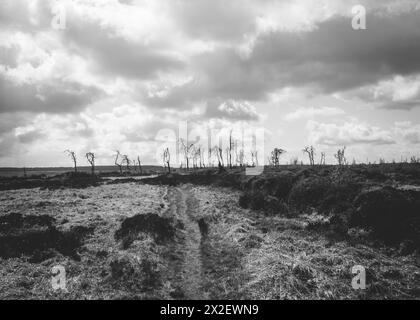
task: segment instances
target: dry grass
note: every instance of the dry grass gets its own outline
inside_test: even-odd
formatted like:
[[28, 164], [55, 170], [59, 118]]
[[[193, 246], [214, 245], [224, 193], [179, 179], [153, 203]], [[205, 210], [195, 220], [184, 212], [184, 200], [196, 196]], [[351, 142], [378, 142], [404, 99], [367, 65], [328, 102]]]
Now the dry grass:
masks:
[[[393, 249], [362, 245], [357, 240], [353, 243], [333, 241], [316, 230], [309, 230], [308, 226], [325, 223], [314, 216], [303, 216], [298, 218], [270, 217], [251, 210], [242, 209], [237, 205], [240, 193], [228, 188], [187, 186], [197, 199], [196, 220], [204, 219], [209, 226], [208, 235], [201, 241], [202, 259], [204, 272], [202, 285], [207, 297], [221, 299], [395, 299], [420, 298], [420, 268], [416, 255], [402, 256]], [[31, 190], [0, 191], [0, 213], [5, 214], [15, 212], [27, 215], [52, 215], [56, 220], [60, 229], [65, 230], [78, 225], [94, 227], [94, 234], [86, 239], [80, 251], [81, 261], [76, 261], [58, 254], [40, 263], [30, 263], [26, 257], [0, 260], [0, 299], [113, 299], [146, 298], [174, 299], [178, 289], [165, 277], [170, 267], [167, 244], [158, 244], [147, 232], [140, 235], [125, 249], [114, 236], [124, 219], [149, 212], [161, 214], [169, 208], [167, 187], [123, 183], [116, 185], [105, 185], [83, 189]], [[56, 265], [64, 265], [67, 273], [67, 292], [53, 291], [51, 285], [51, 268]], [[352, 275], [350, 271], [353, 265], [363, 265], [367, 271], [367, 289], [363, 291], [354, 291], [351, 286]]]
[[[75, 261], [59, 254], [38, 264], [30, 263], [27, 257], [11, 259], [0, 259], [0, 299], [105, 299], [130, 297], [145, 298], [156, 295], [142, 287], [133, 287], [132, 283], [137, 282], [135, 273], [116, 282], [113, 277], [111, 264], [122, 257], [126, 257], [126, 263], [132, 263], [134, 270], [140, 270], [142, 261], [149, 261], [158, 266], [161, 255], [159, 248], [154, 241], [146, 236], [140, 241], [136, 241], [127, 251], [123, 249], [121, 243], [114, 240], [114, 235], [124, 219], [138, 214], [161, 211], [162, 197], [167, 188], [147, 186], [132, 183], [119, 185], [105, 185], [83, 189], [64, 189], [50, 190], [28, 189], [5, 191], [0, 192], [0, 212], [4, 213], [17, 212], [27, 215], [49, 215], [55, 218], [59, 229], [66, 230], [74, 226], [80, 225], [94, 227], [94, 234], [86, 239], [80, 251], [81, 261]], [[54, 265], [61, 265], [66, 268], [67, 282], [67, 292], [53, 291], [51, 284], [52, 275], [51, 270]]]
[[[359, 244], [352, 245], [347, 242], [334, 242], [318, 232], [308, 230], [316, 217], [308, 216], [297, 218], [268, 217], [252, 211], [240, 209], [236, 205], [239, 193], [228, 189], [222, 190], [210, 187], [195, 187], [196, 195], [207, 210], [203, 213], [213, 218], [210, 245], [229, 251], [231, 263], [219, 264], [216, 269], [224, 272], [216, 272], [212, 280], [225, 290], [225, 298], [266, 299], [395, 299], [420, 298], [420, 271], [418, 257], [414, 256], [400, 256], [395, 250], [387, 248], [374, 248]], [[356, 265], [365, 266], [367, 273], [367, 289], [362, 291], [355, 291], [351, 285], [352, 276], [351, 268]], [[225, 255], [221, 252], [213, 252], [212, 260], [219, 261]]]

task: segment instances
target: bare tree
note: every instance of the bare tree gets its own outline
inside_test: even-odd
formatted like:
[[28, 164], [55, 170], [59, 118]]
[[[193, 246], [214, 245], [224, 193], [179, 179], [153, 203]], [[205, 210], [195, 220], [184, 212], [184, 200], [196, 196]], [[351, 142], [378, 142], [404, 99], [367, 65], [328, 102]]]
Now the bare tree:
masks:
[[200, 148], [200, 168], [204, 168], [206, 167], [205, 160], [205, 149], [201, 149], [201, 146]]
[[308, 146], [303, 149], [303, 152], [308, 154], [309, 159], [311, 167], [312, 166], [316, 165], [315, 164], [315, 159], [314, 161], [315, 153], [315, 148], [313, 146], [309, 146], [308, 148]]
[[240, 148], [239, 153], [237, 157], [238, 158], [237, 162], [238, 162], [240, 167], [243, 167], [245, 162], [245, 153], [243, 149], [241, 149]]
[[91, 171], [92, 175], [94, 175], [95, 169], [95, 154], [91, 152], [87, 152], [89, 153], [85, 153], [87, 154], [85, 155], [87, 160], [91, 166]]
[[337, 159], [338, 163], [340, 166], [348, 164], [347, 163], [347, 161], [345, 157], [345, 151], [346, 147], [342, 147], [344, 148], [338, 150], [336, 154], [333, 156]]
[[251, 159], [252, 167], [258, 166], [258, 152], [257, 150], [253, 150], [252, 152], [251, 150]]
[[129, 155], [123, 155], [123, 159], [122, 163], [125, 163], [127, 172], [129, 173], [130, 171], [130, 164], [131, 162], [128, 156]]
[[193, 169], [196, 169], [197, 168], [198, 156], [198, 150], [194, 145], [191, 150], [191, 155], [192, 165]]
[[226, 147], [225, 152], [226, 163], [226, 167], [229, 167], [229, 163], [230, 163], [229, 159], [229, 155], [230, 149], [229, 147]]
[[285, 150], [277, 148], [275, 148], [271, 153], [270, 161], [269, 162], [270, 164], [275, 166], [279, 166], [279, 160], [281, 155], [286, 152]]
[[168, 171], [169, 174], [171, 172], [170, 163], [170, 153], [169, 148], [166, 148], [164, 151], [163, 156], [163, 160], [165, 168], [167, 165]]
[[229, 145], [227, 151], [227, 158], [230, 170], [231, 168], [232, 170], [232, 152], [235, 145], [235, 144], [233, 140], [232, 134], [232, 130], [230, 130], [229, 139]]
[[77, 158], [75, 152], [71, 150], [65, 150], [64, 152], [68, 154], [68, 156], [72, 159], [74, 166], [74, 172], [77, 173]]
[[118, 162], [119, 158], [123, 158], [122, 157], [119, 151], [117, 149], [116, 153], [117, 151], [116, 157], [114, 163], [117, 167], [118, 166], [120, 173], [121, 175], [122, 173], [122, 162]]
[[139, 169], [140, 174], [141, 176], [143, 172], [142, 171], [142, 167], [140, 159], [140, 156], [137, 157], [137, 162]]
[[237, 141], [235, 141], [235, 146], [236, 164], [239, 165], [241, 167], [243, 167], [245, 164], [245, 155], [244, 146], [244, 142], [242, 139], [241, 147], [238, 151], [239, 142]]
[[203, 152], [202, 151], [201, 146], [194, 146], [196, 147], [193, 147], [191, 154], [192, 152], [193, 167], [195, 168], [200, 167], [198, 168], [202, 168], [203, 162], [202, 156]]
[[[213, 157], [211, 145], [209, 145], [208, 148], [208, 167], [212, 167], [213, 166], [213, 162], [212, 155]], [[209, 143], [211, 143], [210, 141]]]
[[321, 152], [321, 156], [320, 165], [325, 165], [326, 163], [326, 154], [325, 152]]
[[189, 166], [190, 162], [189, 161], [192, 155], [191, 153], [192, 153], [194, 145], [193, 143], [189, 143], [183, 139], [180, 139], [179, 141], [181, 149], [181, 151], [184, 155], [184, 156], [186, 163], [187, 170], [189, 170]]
[[223, 156], [223, 152], [222, 148], [218, 147], [220, 146], [215, 146], [214, 148], [214, 152], [216, 153], [218, 161], [218, 165], [219, 169], [222, 169], [224, 166]]

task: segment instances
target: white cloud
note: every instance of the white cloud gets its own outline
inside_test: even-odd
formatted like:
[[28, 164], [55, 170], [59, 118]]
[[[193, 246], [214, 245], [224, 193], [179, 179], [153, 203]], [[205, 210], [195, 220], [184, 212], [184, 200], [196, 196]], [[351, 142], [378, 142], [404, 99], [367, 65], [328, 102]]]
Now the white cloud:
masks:
[[309, 141], [315, 145], [340, 146], [344, 146], [362, 144], [385, 145], [396, 143], [395, 142], [391, 131], [384, 130], [378, 127], [354, 120], [354, 121], [345, 122], [340, 124], [332, 123], [321, 123], [311, 120], [309, 120], [306, 126], [308, 133]]
[[[420, 99], [419, 29], [419, 4], [417, 0], [294, 0], [288, 1], [266, 0], [262, 1], [244, 0], [176, 0], [63, 0], [67, 14], [66, 29], [58, 31], [51, 28], [53, 0], [0, 0], [0, 141], [3, 148], [0, 163], [10, 165], [21, 154], [42, 164], [45, 157], [43, 153], [55, 150], [51, 165], [61, 163], [63, 144], [81, 153], [93, 149], [106, 158], [116, 147], [133, 154], [141, 150], [151, 162], [157, 147], [152, 140], [157, 129], [174, 127], [181, 120], [193, 121], [203, 126], [223, 123], [225, 131], [244, 122], [254, 122], [268, 125], [267, 131], [290, 133], [288, 128], [278, 128], [276, 117], [281, 118], [281, 106], [287, 103], [299, 105], [323, 105], [319, 108], [300, 108], [284, 116], [288, 121], [328, 116], [330, 123], [312, 122], [308, 127], [313, 133], [314, 142], [329, 144], [389, 144], [394, 137], [413, 145], [418, 141], [418, 125], [400, 126], [386, 130], [368, 124], [354, 121], [343, 122], [336, 120], [345, 113], [341, 108], [347, 101], [341, 101], [339, 106], [312, 100], [317, 95], [326, 96], [352, 89], [359, 90], [355, 95], [372, 104], [391, 109], [414, 109], [402, 117], [411, 118]], [[366, 33], [356, 33], [351, 30], [351, 7], [355, 4], [366, 5], [370, 14]], [[301, 129], [287, 122], [291, 135], [303, 139]], [[379, 118], [387, 118], [389, 110], [377, 110]], [[348, 116], [358, 116], [357, 111], [345, 109]], [[270, 103], [279, 106], [271, 109]]]
[[[358, 89], [355, 94], [381, 108], [387, 109], [404, 110], [408, 110], [416, 107], [420, 107], [420, 75], [414, 75], [404, 76], [398, 75], [388, 79], [380, 81], [376, 84]], [[355, 93], [353, 92], [348, 94], [350, 95]]]
[[402, 122], [396, 122], [394, 126], [394, 131], [397, 136], [401, 138], [403, 143], [410, 144], [420, 144], [420, 124], [413, 124], [412, 122], [408, 121], [404, 121]]
[[247, 101], [228, 100], [221, 103], [215, 102], [207, 104], [206, 115], [211, 118], [213, 117], [218, 118], [222, 118], [231, 120], [246, 121], [257, 121], [260, 119], [260, 115], [257, 112], [255, 106]]
[[306, 108], [301, 107], [294, 111], [284, 116], [287, 121], [292, 121], [304, 118], [313, 118], [319, 116], [325, 116], [325, 117], [341, 115], [345, 114], [345, 112], [341, 109], [333, 107], [322, 107], [316, 108], [312, 107]]

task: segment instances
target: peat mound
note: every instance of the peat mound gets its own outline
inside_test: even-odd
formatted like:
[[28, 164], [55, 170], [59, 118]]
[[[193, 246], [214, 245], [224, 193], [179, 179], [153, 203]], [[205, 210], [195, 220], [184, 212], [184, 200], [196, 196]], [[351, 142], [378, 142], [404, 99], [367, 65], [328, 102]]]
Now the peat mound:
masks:
[[65, 188], [84, 188], [92, 186], [97, 186], [102, 180], [100, 177], [86, 173], [82, 172], [74, 173], [76, 172], [71, 172], [53, 176], [54, 177], [40, 176], [27, 178], [21, 177], [9, 177], [11, 178], [3, 177], [0, 180], [0, 191], [7, 190], [28, 189], [39, 188], [56, 189], [64, 187]]
[[39, 262], [54, 256], [55, 250], [75, 260], [80, 260], [77, 250], [82, 246], [84, 238], [89, 234], [93, 232], [93, 228], [81, 226], [76, 226], [66, 231], [58, 230], [54, 225], [55, 219], [46, 215], [34, 216], [30, 215], [26, 216], [16, 213], [11, 214], [0, 217], [0, 257], [7, 259], [10, 258], [15, 258], [23, 256], [28, 256], [31, 262]]
[[154, 238], [156, 242], [161, 243], [171, 239], [175, 236], [176, 227], [174, 225], [174, 220], [171, 218], [165, 218], [153, 213], [149, 213], [147, 214], [141, 214], [125, 219], [122, 223], [120, 229], [116, 230], [115, 237], [116, 240], [122, 240], [123, 247], [126, 249], [138, 238], [140, 233], [148, 233]]

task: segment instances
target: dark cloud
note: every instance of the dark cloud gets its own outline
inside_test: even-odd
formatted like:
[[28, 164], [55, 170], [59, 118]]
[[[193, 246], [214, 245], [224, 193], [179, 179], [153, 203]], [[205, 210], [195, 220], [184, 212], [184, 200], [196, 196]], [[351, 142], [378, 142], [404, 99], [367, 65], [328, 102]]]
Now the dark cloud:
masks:
[[414, 108], [420, 107], [420, 100], [411, 100], [407, 101], [387, 101], [379, 103], [379, 106], [382, 108], [392, 110], [410, 110]]
[[65, 82], [58, 80], [53, 84], [17, 84], [0, 75], [0, 113], [9, 112], [28, 111], [38, 113], [38, 112], [57, 113], [71, 113], [79, 111], [86, 107], [90, 103], [94, 101], [104, 93], [93, 87], [86, 87], [76, 83], [69, 82]]
[[[367, 30], [354, 31], [351, 27], [351, 19], [342, 17], [335, 17], [320, 24], [316, 30], [299, 34], [291, 33], [272, 33], [260, 38], [255, 47], [250, 63], [261, 68], [279, 83], [287, 83], [296, 85], [313, 84], [328, 92], [347, 90], [365, 85], [395, 74], [410, 75], [420, 71], [420, 62], [418, 58], [420, 54], [420, 11], [394, 15], [368, 15], [367, 20]], [[268, 70], [276, 70], [277, 74], [272, 74]]]
[[45, 137], [45, 135], [43, 132], [36, 130], [33, 130], [17, 135], [18, 141], [24, 144], [29, 144]]
[[[353, 30], [351, 26], [351, 18], [336, 16], [318, 25], [314, 30], [306, 32], [272, 32], [259, 37], [249, 57], [240, 56], [235, 48], [226, 48], [204, 53], [192, 59], [193, 69], [199, 71], [199, 80], [195, 84], [195, 90], [201, 93], [197, 98], [201, 99], [244, 99], [253, 101], [263, 99], [271, 92], [281, 88], [290, 86], [303, 87], [308, 86], [324, 93], [341, 92], [365, 86], [396, 75], [409, 76], [420, 72], [420, 10], [391, 15], [368, 15], [367, 30]], [[181, 103], [182, 97], [186, 96], [190, 100], [191, 83], [184, 86], [176, 88], [160, 101], [168, 105]], [[411, 104], [407, 101], [406, 107]]]
[[86, 21], [77, 17], [73, 17], [73, 21], [63, 33], [63, 41], [72, 51], [89, 60], [92, 64], [92, 68], [94, 72], [103, 73], [113, 77], [118, 76], [140, 79], [149, 79], [153, 78], [160, 72], [166, 72], [180, 70], [184, 68], [184, 62], [169, 52], [160, 47], [128, 40], [118, 35], [110, 28], [105, 27]]
[[8, 157], [12, 154], [13, 155], [14, 154], [14, 150], [16, 143], [16, 138], [14, 134], [12, 133], [6, 133], [8, 134], [1, 135], [0, 138], [0, 157]]
[[27, 114], [17, 113], [11, 112], [13, 113], [5, 113], [1, 114], [0, 119], [0, 135], [3, 134], [8, 133], [15, 129], [16, 127], [24, 125], [33, 117], [29, 117]]
[[22, 32], [35, 33], [41, 30], [50, 29], [53, 16], [52, 10], [49, 1], [40, 1], [32, 2], [32, 7], [27, 0], [15, 0], [9, 1], [0, 1], [0, 29], [15, 29]]
[[208, 91], [206, 91], [208, 86], [203, 79], [196, 78], [181, 85], [171, 88], [166, 94], [161, 96], [157, 95], [151, 95], [147, 88], [138, 88], [139, 95], [139, 99], [143, 100], [145, 104], [151, 107], [166, 108], [173, 108], [182, 110], [189, 109], [193, 106], [193, 104], [201, 101], [205, 101], [208, 97]]
[[183, 0], [176, 1], [173, 7], [173, 11], [175, 18], [185, 33], [192, 37], [204, 40], [211, 40], [238, 41], [243, 40], [244, 35], [255, 30], [255, 7], [250, 6], [250, 2], [243, 0], [232, 0], [228, 1], [222, 0], [214, 0], [210, 1], [204, 0]]

